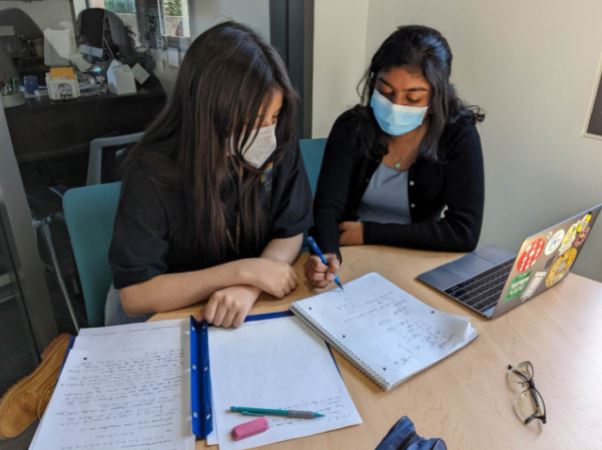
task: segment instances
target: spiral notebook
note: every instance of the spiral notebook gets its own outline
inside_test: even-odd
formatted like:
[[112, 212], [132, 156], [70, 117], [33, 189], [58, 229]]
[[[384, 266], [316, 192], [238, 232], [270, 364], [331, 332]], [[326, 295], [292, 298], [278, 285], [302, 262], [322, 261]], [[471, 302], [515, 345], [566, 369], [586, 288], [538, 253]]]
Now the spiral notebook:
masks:
[[384, 390], [390, 390], [414, 375], [459, 350], [474, 340], [479, 335], [466, 316], [453, 315], [433, 308], [414, 297], [377, 273], [369, 273], [344, 285], [344, 290], [335, 289], [313, 297], [292, 303], [291, 310], [300, 318]]

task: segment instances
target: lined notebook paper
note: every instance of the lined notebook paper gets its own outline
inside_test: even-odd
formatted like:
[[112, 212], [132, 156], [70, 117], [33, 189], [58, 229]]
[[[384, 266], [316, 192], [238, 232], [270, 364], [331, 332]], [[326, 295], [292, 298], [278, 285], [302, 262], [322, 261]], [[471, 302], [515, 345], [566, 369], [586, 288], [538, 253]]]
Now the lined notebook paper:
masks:
[[73, 450], [77, 449], [146, 450], [194, 450], [195, 443], [190, 424], [190, 383], [188, 373], [188, 339], [185, 334], [189, 321], [171, 320], [81, 330], [68, 356], [47, 409], [30, 446], [30, 450]]
[[425, 369], [467, 345], [478, 336], [467, 317], [449, 314], [432, 308], [409, 294], [377, 273], [370, 273], [344, 285], [344, 291], [337, 289], [291, 304], [291, 310], [383, 389], [388, 391], [415, 374]]
[[[209, 352], [211, 356], [211, 370], [215, 424], [220, 450], [241, 450], [324, 432], [361, 423], [361, 419], [346, 388], [332, 356], [325, 343], [298, 319], [292, 315], [247, 322], [238, 329], [209, 328]], [[233, 427], [253, 418], [228, 411], [231, 405], [284, 409], [307, 410], [323, 413], [324, 417], [310, 420], [273, 416], [266, 416], [270, 427], [266, 432], [238, 441], [232, 439], [230, 432]]]

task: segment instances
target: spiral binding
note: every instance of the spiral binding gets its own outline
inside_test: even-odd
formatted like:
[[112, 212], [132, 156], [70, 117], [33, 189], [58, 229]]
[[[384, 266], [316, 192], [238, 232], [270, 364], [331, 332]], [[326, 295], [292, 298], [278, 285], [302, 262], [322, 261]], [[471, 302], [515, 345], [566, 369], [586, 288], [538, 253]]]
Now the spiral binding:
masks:
[[309, 316], [303, 307], [293, 304], [290, 309], [307, 325], [313, 329], [345, 356], [353, 365], [382, 389], [387, 390], [392, 387], [383, 377], [371, 369], [363, 360], [347, 347], [339, 340], [331, 335], [326, 329], [309, 317]]

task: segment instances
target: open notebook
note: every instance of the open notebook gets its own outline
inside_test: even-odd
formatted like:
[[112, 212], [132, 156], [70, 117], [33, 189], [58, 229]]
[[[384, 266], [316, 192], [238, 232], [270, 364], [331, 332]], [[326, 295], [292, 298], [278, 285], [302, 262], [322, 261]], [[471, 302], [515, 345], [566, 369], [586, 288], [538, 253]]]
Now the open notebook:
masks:
[[390, 390], [410, 377], [464, 347], [478, 336], [467, 317], [448, 314], [428, 306], [376, 273], [370, 273], [344, 285], [344, 291], [337, 289], [303, 300], [292, 303], [291, 310], [383, 389]]
[[[219, 444], [221, 450], [239, 450], [329, 431], [362, 423], [327, 344], [288, 311], [276, 313], [247, 316], [245, 325], [237, 329], [222, 329], [194, 320], [168, 320], [97, 328], [81, 329], [69, 352], [50, 402], [31, 444], [30, 450], [108, 449], [115, 450], [194, 450], [196, 437], [207, 441], [207, 445]], [[273, 416], [267, 418], [271, 429], [237, 442], [232, 439], [230, 432], [233, 427], [249, 420], [247, 416], [230, 412], [231, 405], [317, 411], [325, 416], [310, 420]]]

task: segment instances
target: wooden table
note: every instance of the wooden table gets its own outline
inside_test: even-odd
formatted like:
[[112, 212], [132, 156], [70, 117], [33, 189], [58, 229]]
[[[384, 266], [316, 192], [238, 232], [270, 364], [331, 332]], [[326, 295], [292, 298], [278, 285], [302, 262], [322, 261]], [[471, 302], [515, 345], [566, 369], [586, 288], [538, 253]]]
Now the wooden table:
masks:
[[[340, 273], [343, 282], [375, 270], [427, 304], [451, 313], [469, 315], [480, 336], [472, 344], [389, 392], [384, 392], [337, 353], [336, 359], [347, 387], [364, 422], [360, 425], [304, 438], [270, 445], [269, 449], [373, 449], [402, 415], [410, 416], [421, 436], [444, 438], [449, 449], [602, 449], [602, 284], [573, 274], [553, 289], [499, 318], [491, 321], [480, 317], [415, 280], [419, 273], [455, 258], [458, 254], [419, 251], [370, 246], [343, 248], [343, 263]], [[548, 423], [542, 426], [524, 426], [514, 413], [513, 406], [514, 394], [506, 384], [506, 367], [525, 360], [531, 361], [535, 369], [535, 382], [546, 403]], [[254, 313], [285, 310], [290, 302], [314, 294], [304, 283], [293, 294], [281, 301], [262, 296], [253, 309]], [[174, 312], [156, 315], [154, 319], [182, 318], [198, 310], [198, 306]], [[294, 266], [300, 275], [306, 255], [302, 255]], [[202, 441], [197, 444], [197, 449], [207, 448]]]

